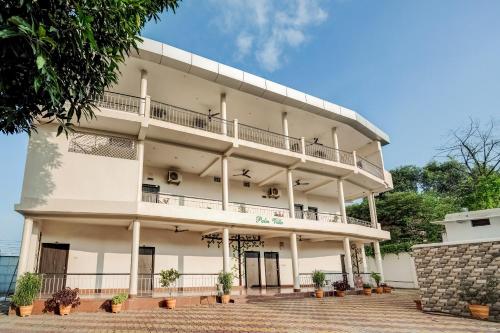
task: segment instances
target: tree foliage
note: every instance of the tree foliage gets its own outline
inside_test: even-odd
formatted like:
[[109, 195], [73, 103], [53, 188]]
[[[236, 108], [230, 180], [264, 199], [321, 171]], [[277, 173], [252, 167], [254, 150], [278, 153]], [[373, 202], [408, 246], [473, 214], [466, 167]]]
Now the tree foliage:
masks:
[[103, 92], [105, 88], [117, 82], [119, 66], [132, 49], [136, 49], [140, 39], [138, 35], [147, 21], [159, 19], [158, 13], [167, 10], [175, 11], [180, 0], [126, 0], [122, 1], [110, 0], [50, 0], [32, 1], [4, 0], [0, 10], [0, 131], [8, 134], [22, 132], [30, 132], [36, 128], [36, 121], [56, 121], [60, 124], [59, 131], [71, 129], [71, 120], [95, 117], [92, 109], [93, 103]]

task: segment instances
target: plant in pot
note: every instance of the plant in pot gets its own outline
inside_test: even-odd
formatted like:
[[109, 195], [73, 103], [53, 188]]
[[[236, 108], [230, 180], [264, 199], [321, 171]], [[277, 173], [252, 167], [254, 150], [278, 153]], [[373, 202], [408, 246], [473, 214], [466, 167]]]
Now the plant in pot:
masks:
[[[160, 271], [160, 283], [161, 287], [165, 288], [170, 288], [170, 287], [180, 276], [179, 272], [175, 269], [172, 268], [172, 269]], [[176, 305], [176, 299], [172, 297], [172, 290], [168, 289], [169, 293], [169, 296], [166, 300], [166, 307], [169, 309], [175, 309]]]
[[228, 304], [230, 300], [230, 294], [233, 284], [233, 274], [229, 272], [220, 272], [218, 278], [218, 283], [222, 286], [222, 290], [223, 294], [221, 296], [221, 302], [224, 304]]
[[335, 293], [337, 297], [344, 297], [345, 295], [345, 291], [350, 288], [347, 282], [343, 280], [340, 280], [335, 282], [334, 281], [333, 285], [335, 289]]
[[363, 291], [364, 295], [371, 296], [372, 292], [372, 288], [371, 284], [367, 283], [364, 283], [363, 286]]
[[497, 289], [498, 282], [495, 276], [490, 276], [486, 279], [486, 283], [479, 287], [474, 287], [474, 281], [463, 279], [460, 284], [460, 290], [459, 294], [460, 300], [468, 303], [469, 311], [471, 312], [471, 316], [476, 319], [488, 319], [489, 315], [489, 304], [494, 304], [499, 301], [499, 295]]
[[122, 305], [128, 298], [128, 294], [124, 293], [120, 293], [120, 294], [114, 296], [111, 300], [111, 307], [112, 313], [117, 313], [121, 312], [122, 306]]
[[378, 294], [382, 294], [383, 292], [383, 288], [380, 283], [381, 281], [381, 276], [379, 273], [373, 272], [370, 275], [370, 276], [375, 282], [377, 286], [376, 289], [376, 293]]
[[23, 274], [17, 282], [17, 285], [15, 293], [12, 298], [12, 303], [18, 307], [19, 312], [19, 316], [23, 317], [31, 315], [33, 307], [33, 303], [35, 299], [40, 291], [41, 287], [41, 281], [40, 277], [36, 274], [30, 272]]
[[68, 287], [53, 294], [51, 299], [47, 300], [46, 304], [46, 308], [53, 310], [58, 309], [60, 315], [67, 315], [71, 312], [71, 308], [80, 305], [79, 290], [78, 288], [72, 289]]
[[314, 270], [312, 273], [312, 279], [316, 289], [315, 294], [316, 298], [323, 298], [324, 294], [323, 287], [325, 284], [326, 277], [325, 273], [319, 270]]
[[392, 291], [392, 287], [385, 283], [381, 283], [380, 285], [383, 289], [383, 293], [391, 293]]

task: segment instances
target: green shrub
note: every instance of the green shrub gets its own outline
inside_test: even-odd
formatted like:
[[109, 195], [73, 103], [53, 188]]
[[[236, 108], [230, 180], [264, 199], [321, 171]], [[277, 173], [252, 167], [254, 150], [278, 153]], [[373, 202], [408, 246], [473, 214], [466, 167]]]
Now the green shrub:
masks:
[[363, 286], [363, 288], [368, 289], [368, 288], [371, 289], [372, 287], [372, 285], [368, 283], [364, 283]]
[[224, 295], [229, 295], [231, 291], [233, 284], [233, 274], [229, 272], [225, 273], [226, 272], [220, 272], [218, 278], [218, 283], [222, 285], [222, 287]]
[[[179, 272], [175, 269], [172, 268], [172, 269], [160, 271], [160, 283], [163, 288], [169, 288], [180, 276]], [[171, 294], [171, 289], [170, 291], [170, 296]]]
[[380, 288], [381, 276], [379, 273], [373, 272], [370, 275], [371, 277], [375, 282], [378, 288], [379, 286]]
[[16, 289], [15, 293], [12, 298], [12, 302], [17, 306], [26, 306], [31, 305], [36, 298], [41, 288], [41, 278], [36, 274], [27, 272], [21, 276], [17, 282]]
[[317, 289], [321, 289], [325, 284], [326, 277], [325, 273], [319, 270], [314, 270], [312, 273], [312, 279], [314, 284]]
[[113, 296], [113, 298], [111, 300], [112, 304], [114, 304], [115, 305], [124, 303], [128, 298], [128, 294], [126, 293], [120, 293], [120, 294]]

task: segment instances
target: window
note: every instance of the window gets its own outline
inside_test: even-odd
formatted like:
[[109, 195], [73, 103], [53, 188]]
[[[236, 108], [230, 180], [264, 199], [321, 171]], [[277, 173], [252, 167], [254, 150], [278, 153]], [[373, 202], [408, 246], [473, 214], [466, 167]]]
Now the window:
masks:
[[490, 223], [489, 219], [476, 219], [471, 221], [472, 223], [472, 227], [474, 227], [490, 225]]
[[116, 158], [135, 160], [137, 159], [137, 143], [135, 140], [123, 137], [117, 137], [105, 135], [88, 133], [80, 133], [76, 132], [72, 136], [70, 140], [68, 151], [78, 153], [91, 155], [104, 156]]

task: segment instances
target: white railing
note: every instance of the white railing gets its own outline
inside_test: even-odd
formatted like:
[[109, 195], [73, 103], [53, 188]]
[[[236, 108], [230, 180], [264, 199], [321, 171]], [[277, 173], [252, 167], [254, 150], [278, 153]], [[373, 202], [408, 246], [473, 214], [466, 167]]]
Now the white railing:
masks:
[[[325, 272], [325, 286], [322, 288], [326, 291], [333, 291], [334, 287], [333, 284], [338, 281], [348, 282], [348, 274], [339, 272]], [[374, 282], [369, 273], [353, 273], [354, 286], [349, 286], [353, 289], [361, 289], [364, 283], [370, 284], [373, 286], [375, 286]], [[302, 273], [299, 275], [300, 285], [302, 287], [315, 287], [314, 283], [312, 279], [312, 273]]]
[[184, 206], [196, 208], [222, 210], [222, 202], [218, 200], [207, 199], [203, 198], [190, 197], [177, 195], [162, 193], [153, 193], [143, 192], [143, 201], [148, 202], [158, 203], [173, 206]]
[[367, 227], [372, 227], [372, 226], [371, 222], [367, 221], [352, 217], [348, 216], [347, 219], [347, 223], [350, 224], [354, 224], [361, 225]]
[[316, 212], [308, 211], [296, 210], [295, 213], [295, 218], [300, 219], [317, 221], [333, 223], [340, 223], [341, 221], [341, 215], [339, 214], [332, 213]]
[[354, 165], [354, 158], [352, 153], [344, 151], [330, 147], [320, 144], [311, 142], [305, 142], [305, 154], [309, 156], [341, 163], [350, 165]]
[[203, 130], [209, 132], [220, 134], [225, 134], [229, 136], [234, 136], [234, 125], [232, 121], [228, 121], [217, 117], [193, 111], [179, 107], [151, 100], [150, 113], [151, 118], [160, 120], [188, 127]]
[[161, 279], [159, 274], [149, 275], [140, 275], [138, 278], [138, 296], [145, 296], [164, 297], [170, 295], [216, 295], [218, 288], [218, 273], [208, 274], [201, 273], [199, 274], [181, 274], [178, 280], [177, 280], [168, 288], [161, 287]]
[[282, 149], [286, 149], [294, 152], [301, 153], [301, 140], [297, 138], [291, 137], [261, 129], [247, 125], [243, 124], [238, 124], [238, 139], [244, 140], [272, 147]]
[[260, 206], [242, 203], [229, 203], [229, 210], [233, 212], [245, 213], [259, 215], [269, 217], [280, 217], [289, 218], [289, 210], [285, 208], [272, 207], [264, 206]]
[[107, 91], [95, 101], [94, 100], [95, 105], [101, 108], [105, 108], [117, 110], [132, 113], [139, 114], [140, 105], [143, 101], [142, 98], [114, 92], [109, 92]]
[[362, 157], [358, 156], [357, 159], [357, 167], [379, 178], [384, 178], [384, 173], [382, 168], [369, 161]]

